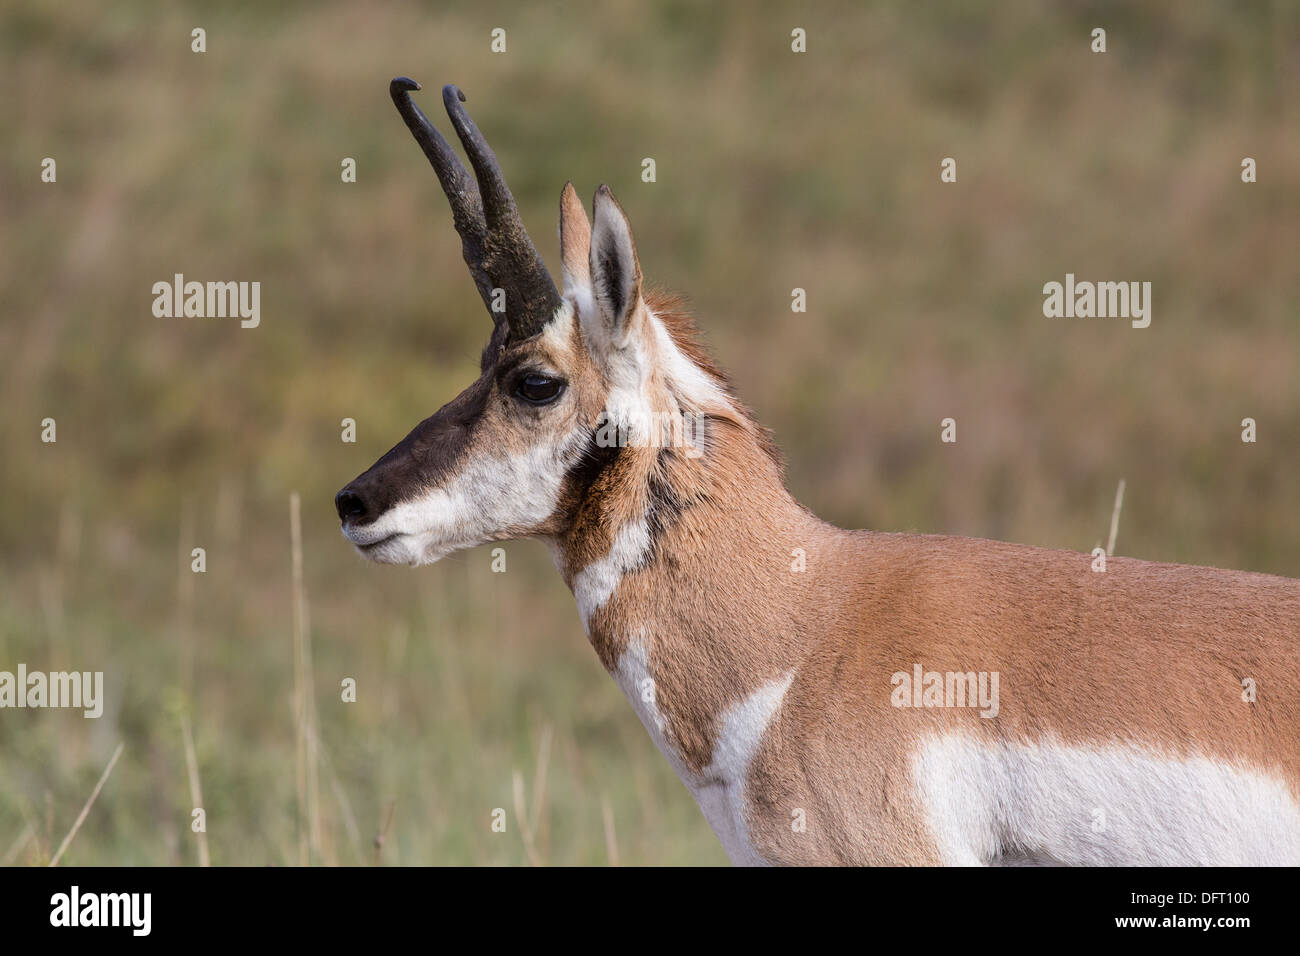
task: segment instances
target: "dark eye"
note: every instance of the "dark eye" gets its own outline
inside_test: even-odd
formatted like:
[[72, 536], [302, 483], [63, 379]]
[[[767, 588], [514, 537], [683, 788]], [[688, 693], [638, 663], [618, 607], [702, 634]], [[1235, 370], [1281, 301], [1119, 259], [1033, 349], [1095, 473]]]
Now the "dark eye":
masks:
[[516, 385], [515, 394], [524, 400], [535, 405], [542, 405], [550, 403], [559, 397], [565, 386], [565, 382], [560, 379], [537, 373], [529, 373], [521, 378]]

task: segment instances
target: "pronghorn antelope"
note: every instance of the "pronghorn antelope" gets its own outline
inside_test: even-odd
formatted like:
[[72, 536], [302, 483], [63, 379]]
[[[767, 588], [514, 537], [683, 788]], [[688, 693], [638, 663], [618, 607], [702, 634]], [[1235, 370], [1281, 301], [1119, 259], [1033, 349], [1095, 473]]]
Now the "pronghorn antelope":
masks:
[[819, 520], [786, 492], [779, 453], [697, 342], [692, 322], [672, 299], [646, 291], [628, 219], [606, 186], [597, 189], [590, 223], [571, 183], [560, 198], [561, 292], [527, 235], [494, 155], [451, 85], [442, 90], [444, 105], [473, 166], [473, 178], [408, 94], [420, 85], [399, 77], [389, 91], [449, 198], [467, 265], [495, 322], [477, 381], [423, 423], [336, 496], [343, 533], [367, 559], [416, 566], [483, 542], [531, 536], [545, 541], [574, 595], [589, 641], [695, 799], [734, 863], [830, 864], [1300, 864], [1300, 580], [1112, 557], [1099, 574], [1090, 555], [966, 538], [840, 530]]

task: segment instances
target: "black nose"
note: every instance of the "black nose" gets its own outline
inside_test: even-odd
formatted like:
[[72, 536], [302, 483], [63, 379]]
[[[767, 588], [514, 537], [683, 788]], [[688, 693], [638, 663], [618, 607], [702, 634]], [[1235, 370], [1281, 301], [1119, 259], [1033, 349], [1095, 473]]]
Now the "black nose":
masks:
[[367, 508], [363, 499], [350, 488], [345, 488], [337, 494], [335, 501], [336, 509], [341, 520], [356, 519], [363, 518], [367, 512]]

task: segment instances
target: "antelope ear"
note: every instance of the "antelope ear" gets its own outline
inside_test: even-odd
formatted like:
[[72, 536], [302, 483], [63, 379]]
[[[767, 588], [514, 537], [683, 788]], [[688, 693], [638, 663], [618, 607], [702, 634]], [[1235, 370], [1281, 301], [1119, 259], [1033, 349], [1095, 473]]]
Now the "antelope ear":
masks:
[[560, 207], [559, 232], [562, 257], [562, 278], [566, 292], [576, 289], [591, 289], [590, 257], [591, 229], [585, 210], [571, 182], [567, 182], [562, 192]]
[[630, 227], [626, 216], [606, 185], [600, 185], [594, 197], [594, 225], [591, 238], [589, 262], [593, 293], [603, 323], [615, 342], [621, 341], [627, 333], [640, 308], [642, 276]]

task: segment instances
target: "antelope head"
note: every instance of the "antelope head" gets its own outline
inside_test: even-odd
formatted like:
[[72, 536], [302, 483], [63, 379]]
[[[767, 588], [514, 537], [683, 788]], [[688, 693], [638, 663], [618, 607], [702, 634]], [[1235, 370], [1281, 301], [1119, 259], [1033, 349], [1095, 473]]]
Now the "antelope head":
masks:
[[560, 206], [563, 295], [558, 290], [527, 233], [493, 152], [464, 108], [464, 96], [454, 85], [443, 88], [443, 103], [474, 170], [473, 178], [409, 94], [421, 86], [402, 76], [389, 85], [394, 102], [432, 166], [450, 203], [464, 258], [493, 323], [477, 380], [426, 420], [335, 496], [343, 533], [363, 556], [378, 562], [417, 565], [484, 542], [522, 537], [556, 537], [567, 532], [593, 478], [625, 448], [659, 445], [655, 426], [729, 407], [720, 378], [690, 360], [643, 299], [641, 273], [629, 223], [607, 186], [596, 191], [590, 223], [571, 183], [564, 186]]

